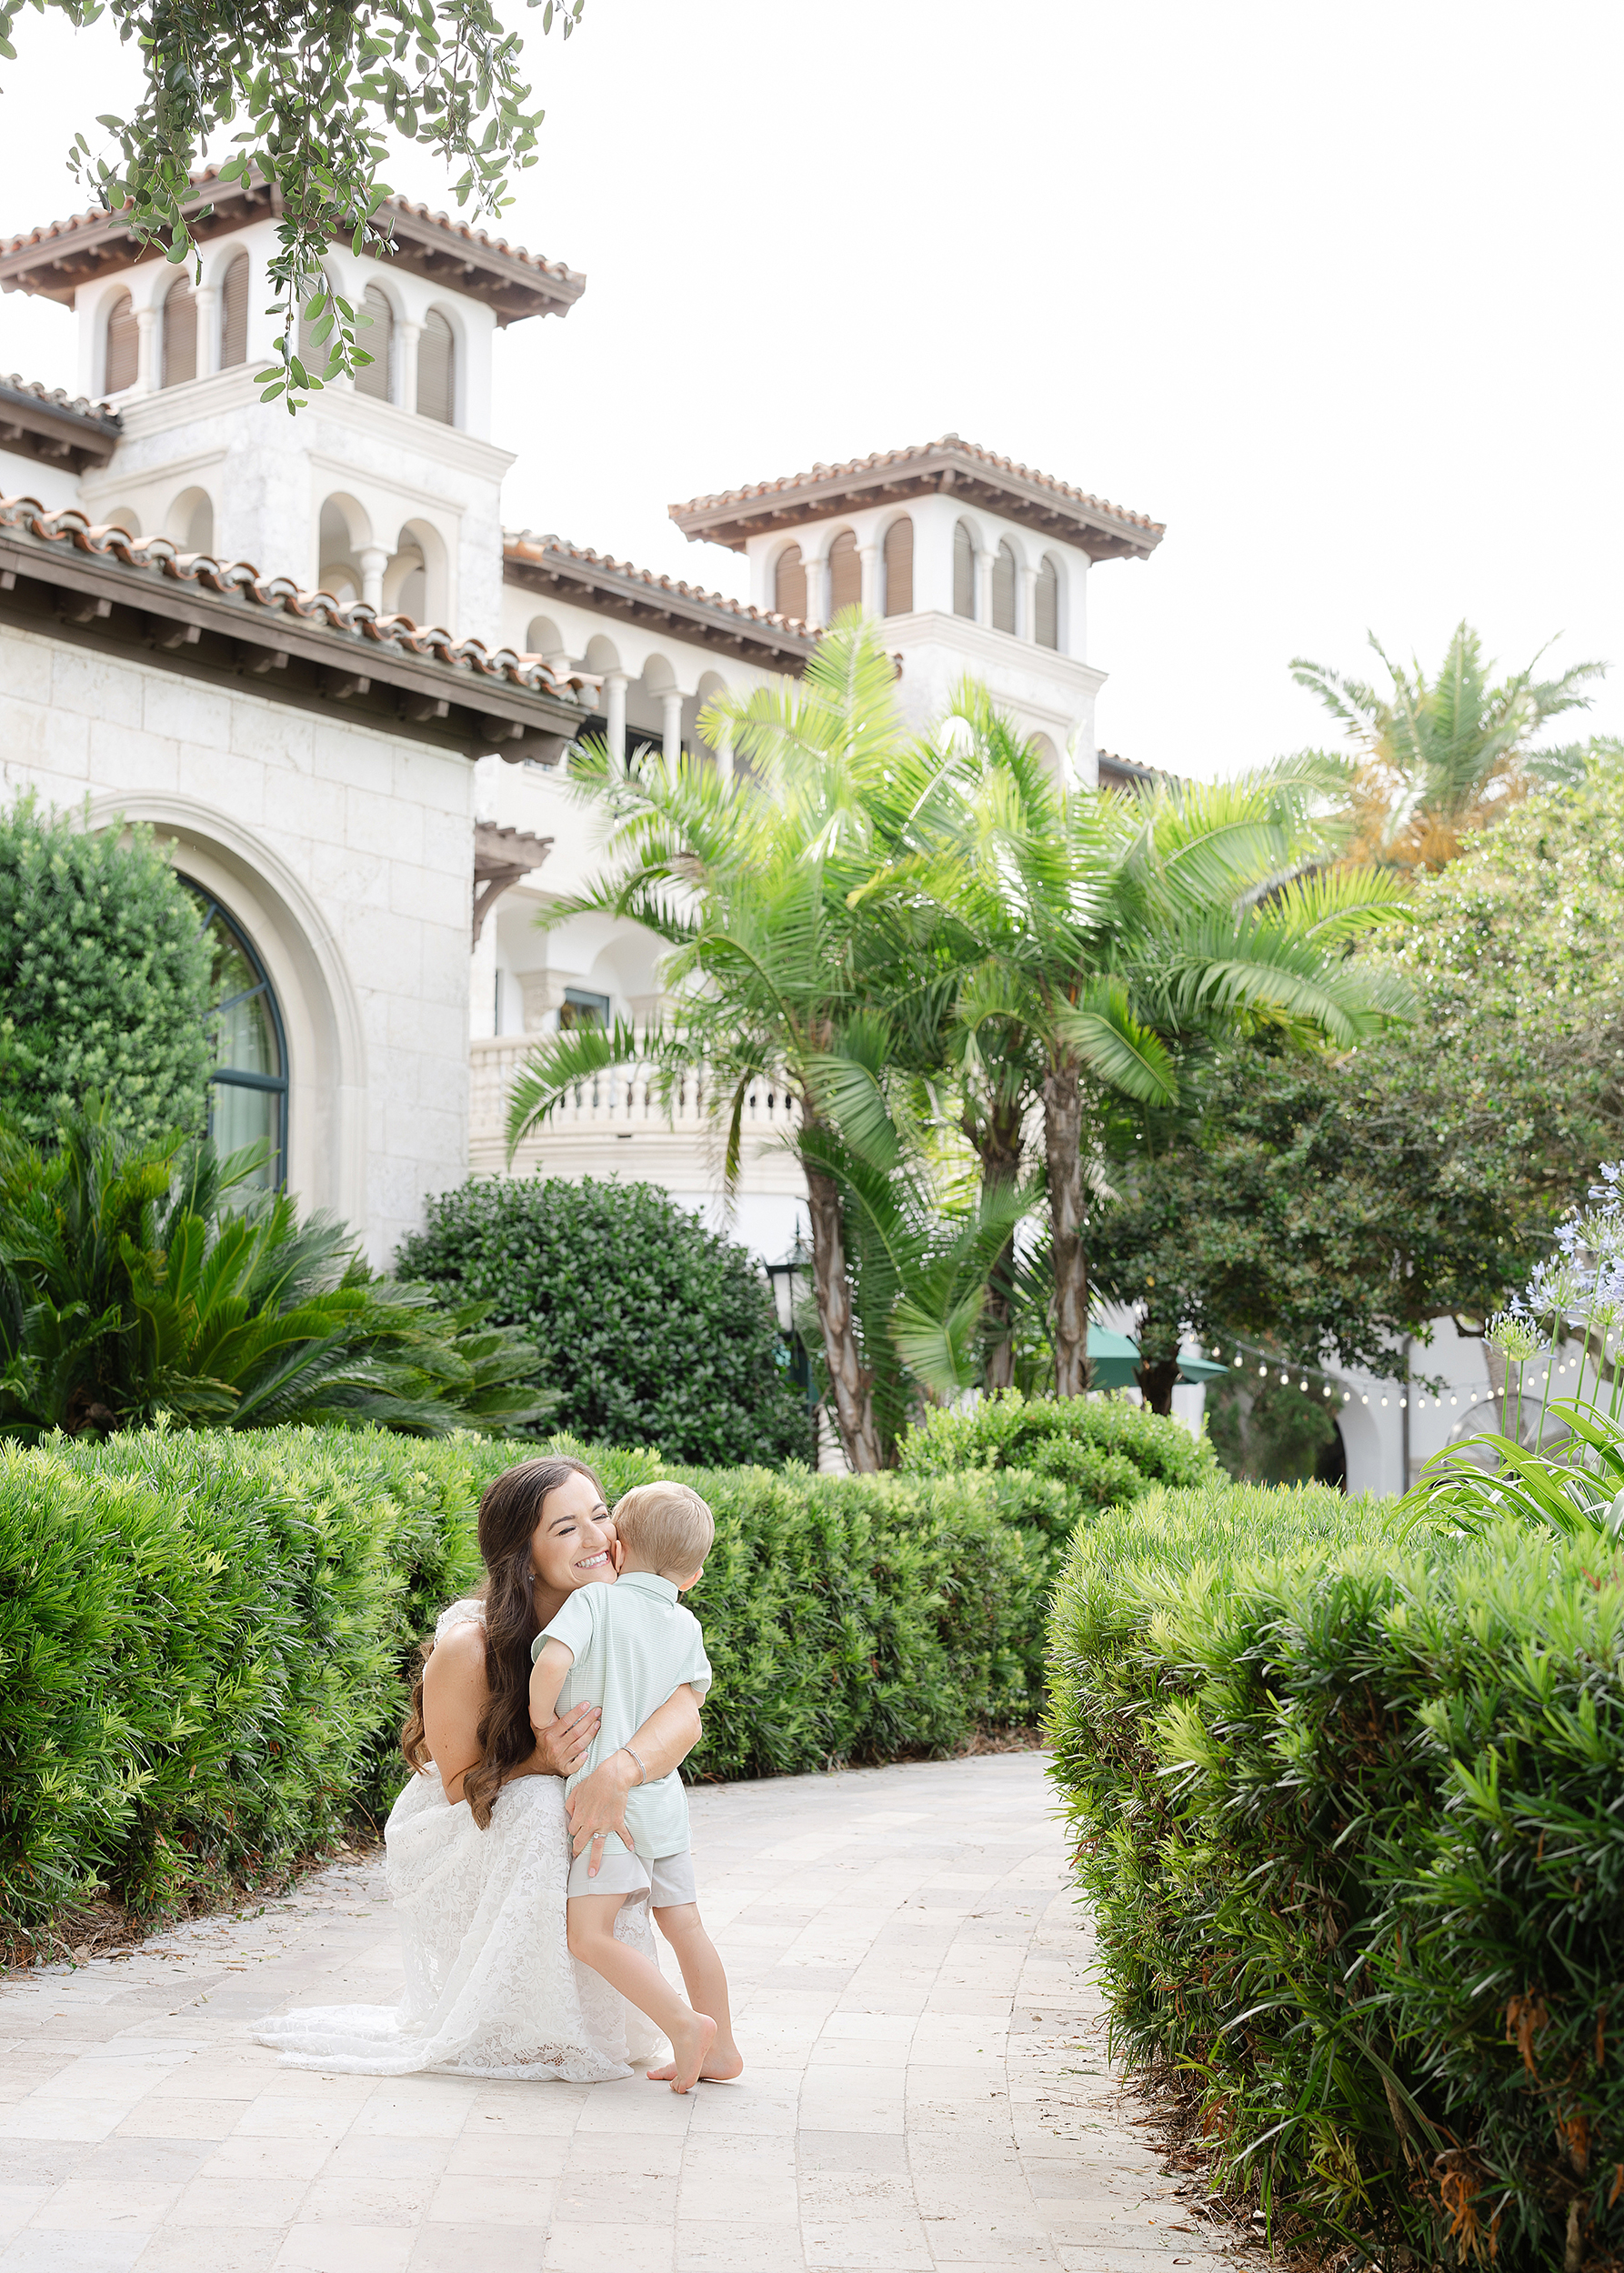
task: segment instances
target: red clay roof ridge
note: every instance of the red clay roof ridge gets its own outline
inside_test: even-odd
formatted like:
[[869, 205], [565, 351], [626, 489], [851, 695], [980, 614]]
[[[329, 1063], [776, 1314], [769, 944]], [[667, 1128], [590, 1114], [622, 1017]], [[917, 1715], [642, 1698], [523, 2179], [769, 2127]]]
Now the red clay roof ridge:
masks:
[[717, 609], [746, 621], [765, 625], [808, 637], [815, 636], [804, 620], [757, 606], [661, 573], [647, 570], [606, 553], [600, 553], [553, 534], [540, 534], [526, 529], [518, 531], [504, 530], [504, 551], [525, 556], [540, 557], [549, 551], [686, 599]]
[[677, 503], [668, 509], [675, 516], [787, 495], [818, 483], [903, 465], [942, 453], [956, 455], [1039, 486], [1128, 526], [1159, 534], [1166, 526], [1147, 515], [1115, 505], [1065, 481], [948, 432], [930, 441], [834, 464], [820, 463], [794, 476], [772, 478]]
[[596, 691], [597, 675], [578, 670], [556, 671], [542, 657], [505, 647], [493, 649], [476, 637], [457, 639], [443, 627], [419, 626], [409, 617], [376, 609], [366, 602], [345, 602], [324, 591], [305, 589], [289, 576], [264, 576], [251, 562], [225, 563], [208, 555], [185, 552], [165, 536], [135, 538], [115, 525], [92, 523], [82, 510], [69, 506], [49, 513], [33, 497], [0, 496], [0, 530], [21, 534], [45, 545], [68, 545], [77, 551], [115, 559], [140, 574], [185, 583], [255, 606], [278, 609], [291, 616], [480, 676], [501, 679], [536, 692]]

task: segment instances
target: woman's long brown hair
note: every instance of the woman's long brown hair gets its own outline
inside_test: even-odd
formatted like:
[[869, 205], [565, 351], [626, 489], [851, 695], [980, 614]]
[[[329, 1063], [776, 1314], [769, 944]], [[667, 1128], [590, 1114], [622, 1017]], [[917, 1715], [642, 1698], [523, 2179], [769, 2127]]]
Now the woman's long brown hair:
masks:
[[[528, 1703], [532, 1643], [542, 1627], [535, 1606], [530, 1540], [543, 1516], [546, 1499], [572, 1474], [585, 1475], [602, 1495], [602, 1482], [586, 1464], [565, 1456], [546, 1456], [524, 1462], [494, 1477], [482, 1497], [478, 1513], [478, 1542], [487, 1575], [478, 1593], [485, 1602], [486, 1674], [490, 1697], [476, 1731], [482, 1757], [463, 1776], [464, 1792], [476, 1823], [486, 1828], [501, 1786], [535, 1748]], [[409, 1715], [402, 1731], [401, 1748], [408, 1766], [419, 1773], [430, 1766], [422, 1711], [423, 1675], [420, 1670], [414, 1687]], [[421, 1647], [425, 1666], [434, 1646], [431, 1639]]]

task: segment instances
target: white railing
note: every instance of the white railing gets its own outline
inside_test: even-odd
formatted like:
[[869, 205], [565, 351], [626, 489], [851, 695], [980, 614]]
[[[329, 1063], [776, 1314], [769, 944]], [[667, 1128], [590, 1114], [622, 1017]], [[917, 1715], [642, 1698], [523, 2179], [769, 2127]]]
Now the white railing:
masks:
[[[679, 1076], [668, 1095], [661, 1089], [656, 1067], [636, 1063], [605, 1072], [579, 1084], [521, 1147], [521, 1159], [546, 1156], [549, 1140], [582, 1135], [664, 1131], [695, 1139], [718, 1135], [712, 1105], [713, 1085], [703, 1068]], [[471, 1047], [470, 1148], [476, 1160], [505, 1149], [507, 1101], [516, 1080], [537, 1036], [475, 1039]], [[799, 1111], [781, 1080], [765, 1079], [751, 1085], [741, 1122], [747, 1138], [779, 1137], [795, 1130]]]

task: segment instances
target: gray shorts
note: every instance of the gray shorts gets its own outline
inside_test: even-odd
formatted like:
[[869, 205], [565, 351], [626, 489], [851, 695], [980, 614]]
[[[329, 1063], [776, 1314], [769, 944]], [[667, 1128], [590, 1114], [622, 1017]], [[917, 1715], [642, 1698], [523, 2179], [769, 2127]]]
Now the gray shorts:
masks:
[[625, 1848], [612, 1834], [606, 1840], [596, 1877], [588, 1876], [591, 1850], [589, 1847], [572, 1860], [567, 1890], [570, 1898], [597, 1895], [630, 1895], [648, 1890], [651, 1908], [655, 1911], [697, 1902], [697, 1886], [691, 1848], [647, 1861]]

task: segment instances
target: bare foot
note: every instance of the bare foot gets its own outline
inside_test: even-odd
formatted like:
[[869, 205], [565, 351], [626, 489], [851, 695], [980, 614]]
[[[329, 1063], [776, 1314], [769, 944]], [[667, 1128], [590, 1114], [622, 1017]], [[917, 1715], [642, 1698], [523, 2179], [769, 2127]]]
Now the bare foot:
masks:
[[703, 2013], [692, 2013], [687, 2025], [670, 2033], [675, 2058], [667, 2073], [671, 2090], [685, 2095], [700, 2078], [706, 2056], [710, 2049], [717, 2032], [717, 2022]]
[[[735, 2079], [742, 2073], [744, 2062], [736, 2046], [731, 2044], [725, 2048], [713, 2043], [700, 2068], [698, 2080], [727, 2081]], [[668, 2063], [660, 2068], [647, 2070], [647, 2080], [673, 2082], [677, 2072], [675, 2063]]]

